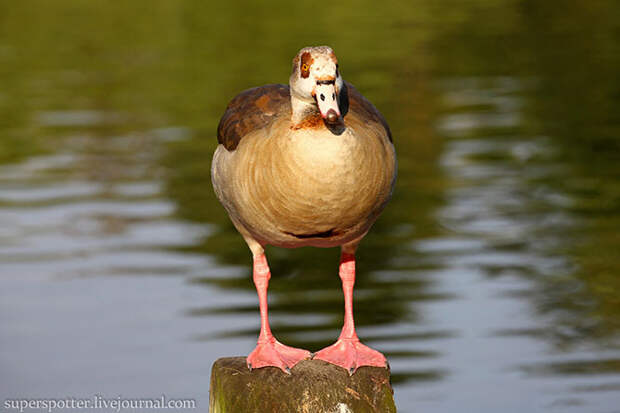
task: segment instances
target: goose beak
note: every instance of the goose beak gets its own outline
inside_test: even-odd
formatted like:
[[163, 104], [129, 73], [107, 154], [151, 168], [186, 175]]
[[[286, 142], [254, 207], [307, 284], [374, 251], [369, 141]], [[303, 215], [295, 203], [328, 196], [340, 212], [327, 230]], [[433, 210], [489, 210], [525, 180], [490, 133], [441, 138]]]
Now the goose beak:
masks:
[[333, 81], [329, 82], [323, 82], [319, 81], [316, 86], [314, 97], [316, 101], [322, 117], [328, 124], [334, 125], [342, 121], [338, 102], [338, 95]]

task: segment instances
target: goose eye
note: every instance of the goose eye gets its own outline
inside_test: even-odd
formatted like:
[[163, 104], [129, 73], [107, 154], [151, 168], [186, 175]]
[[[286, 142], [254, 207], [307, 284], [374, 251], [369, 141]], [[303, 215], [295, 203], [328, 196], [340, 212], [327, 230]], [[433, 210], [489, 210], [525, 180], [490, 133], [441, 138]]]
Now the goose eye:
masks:
[[308, 78], [310, 74], [310, 66], [312, 65], [313, 61], [311, 54], [308, 52], [303, 52], [300, 58], [301, 62], [300, 69], [300, 76], [303, 78]]

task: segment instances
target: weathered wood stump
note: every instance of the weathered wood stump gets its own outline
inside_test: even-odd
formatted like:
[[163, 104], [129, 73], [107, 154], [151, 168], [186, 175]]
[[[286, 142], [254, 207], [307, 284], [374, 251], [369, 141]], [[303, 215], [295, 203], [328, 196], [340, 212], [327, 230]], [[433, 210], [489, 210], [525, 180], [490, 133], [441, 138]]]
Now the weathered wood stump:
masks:
[[389, 413], [396, 412], [390, 380], [389, 370], [375, 367], [360, 367], [352, 377], [343, 369], [319, 360], [308, 360], [298, 363], [292, 370], [290, 375], [274, 367], [266, 367], [249, 371], [246, 365], [245, 357], [234, 357], [217, 359], [212, 368], [210, 395], [210, 413]]

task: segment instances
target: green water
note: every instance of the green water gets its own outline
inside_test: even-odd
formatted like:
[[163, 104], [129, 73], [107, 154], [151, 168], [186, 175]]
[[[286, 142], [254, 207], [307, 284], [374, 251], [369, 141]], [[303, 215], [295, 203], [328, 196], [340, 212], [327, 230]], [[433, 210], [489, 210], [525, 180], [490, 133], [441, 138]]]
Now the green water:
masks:
[[[182, 1], [91, 2], [60, 0], [0, 3], [0, 390], [0, 397], [118, 396], [191, 397], [206, 407], [210, 363], [219, 357], [249, 353], [258, 332], [257, 302], [250, 278], [250, 253], [212, 193], [209, 171], [218, 121], [229, 99], [245, 88], [288, 80], [291, 59], [302, 46], [328, 44], [337, 52], [341, 73], [381, 110], [391, 126], [399, 160], [399, 175], [393, 199], [359, 250], [354, 312], [360, 337], [390, 359], [397, 402], [401, 411], [449, 412], [458, 411], [617, 411], [620, 401], [620, 7], [617, 2], [572, 0], [561, 2], [513, 0], [377, 2], [275, 3]], [[337, 272], [338, 250], [273, 248], [266, 250], [272, 269], [270, 297], [274, 333], [286, 344], [317, 350], [335, 341], [342, 322], [342, 297]]]

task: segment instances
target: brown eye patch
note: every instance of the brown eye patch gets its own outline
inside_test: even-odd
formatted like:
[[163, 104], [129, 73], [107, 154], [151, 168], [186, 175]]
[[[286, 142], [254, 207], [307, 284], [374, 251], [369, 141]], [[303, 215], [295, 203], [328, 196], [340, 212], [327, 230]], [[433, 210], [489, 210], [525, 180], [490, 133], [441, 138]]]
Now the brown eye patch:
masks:
[[304, 52], [301, 57], [300, 68], [300, 73], [302, 78], [306, 78], [309, 76], [310, 72], [310, 67], [313, 63], [313, 59], [310, 53], [308, 52]]

